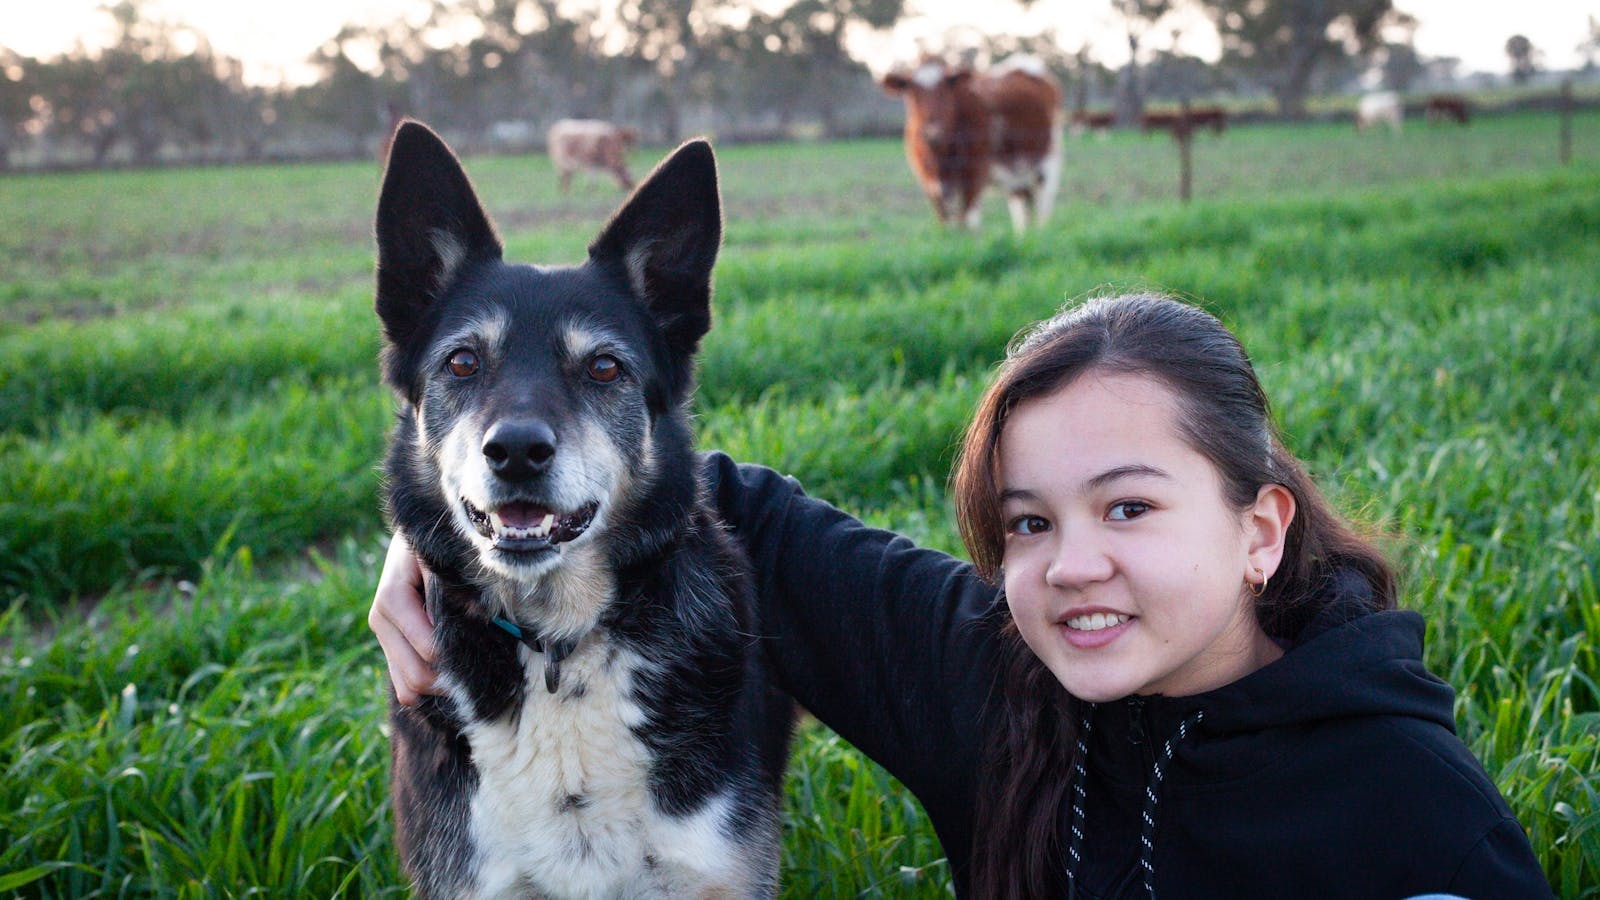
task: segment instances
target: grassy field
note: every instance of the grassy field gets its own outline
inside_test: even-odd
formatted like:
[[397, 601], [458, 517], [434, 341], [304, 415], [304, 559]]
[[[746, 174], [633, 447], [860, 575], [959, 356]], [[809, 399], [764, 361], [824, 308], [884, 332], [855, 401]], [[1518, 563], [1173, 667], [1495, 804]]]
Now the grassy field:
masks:
[[[1051, 227], [1015, 239], [995, 198], [977, 235], [936, 229], [894, 142], [731, 147], [719, 153], [728, 226], [697, 404], [702, 443], [797, 474], [811, 492], [934, 547], [959, 551], [943, 488], [954, 442], [988, 371], [1016, 329], [1095, 289], [1161, 287], [1197, 300], [1227, 320], [1252, 352], [1290, 442], [1344, 508], [1384, 531], [1405, 575], [1405, 603], [1429, 618], [1428, 664], [1456, 687], [1459, 730], [1514, 806], [1560, 897], [1600, 895], [1600, 118], [1579, 118], [1574, 164], [1556, 167], [1556, 119], [1535, 114], [1361, 136], [1344, 127], [1253, 126], [1196, 143], [1196, 203], [1178, 206], [1172, 142], [1131, 135], [1069, 143], [1061, 206]], [[0, 868], [0, 894], [43, 897], [402, 894], [388, 819], [381, 655], [364, 622], [382, 546], [375, 472], [393, 405], [376, 378], [370, 225], [380, 171], [373, 163], [0, 177]], [[785, 883], [787, 896], [945, 896], [943, 854], [913, 799], [825, 729], [810, 725], [797, 745], [786, 804]], [[598, 180], [563, 198], [543, 157], [467, 161], [515, 259], [574, 263], [618, 196]]]

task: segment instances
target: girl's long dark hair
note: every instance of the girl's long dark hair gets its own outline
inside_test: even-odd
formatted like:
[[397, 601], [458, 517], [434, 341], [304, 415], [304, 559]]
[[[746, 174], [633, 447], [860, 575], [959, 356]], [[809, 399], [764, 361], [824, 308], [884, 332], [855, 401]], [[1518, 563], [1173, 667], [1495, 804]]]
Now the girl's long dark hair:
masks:
[[[1218, 319], [1197, 307], [1164, 296], [1139, 294], [1093, 299], [1039, 324], [1014, 342], [969, 425], [951, 482], [960, 532], [980, 575], [998, 584], [1005, 542], [997, 473], [999, 441], [1011, 411], [1021, 402], [1053, 393], [1089, 371], [1155, 377], [1179, 397], [1179, 425], [1187, 442], [1217, 466], [1227, 501], [1240, 511], [1252, 504], [1263, 485], [1282, 484], [1297, 502], [1280, 565], [1255, 603], [1258, 620], [1269, 635], [1291, 640], [1316, 613], [1327, 596], [1326, 583], [1336, 569], [1354, 569], [1371, 585], [1374, 609], [1393, 608], [1396, 594], [1393, 571], [1379, 551], [1336, 514], [1292, 454], [1284, 448], [1272, 424], [1268, 402], [1243, 347]], [[972, 878], [973, 895], [981, 899], [1060, 896], [1064, 891], [1060, 814], [1075, 752], [1077, 703], [1023, 642], [1013, 622], [1002, 611], [1005, 648], [999, 691], [990, 720], [998, 726], [987, 752], [976, 815]]]

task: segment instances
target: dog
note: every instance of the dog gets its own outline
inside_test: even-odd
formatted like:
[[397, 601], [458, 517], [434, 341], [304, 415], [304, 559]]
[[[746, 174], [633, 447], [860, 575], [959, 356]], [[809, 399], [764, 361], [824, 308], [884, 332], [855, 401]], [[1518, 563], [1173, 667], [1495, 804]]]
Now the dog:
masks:
[[393, 807], [401, 861], [419, 897], [770, 897], [777, 893], [781, 789], [794, 710], [758, 658], [750, 565], [705, 498], [688, 424], [694, 353], [710, 325], [711, 276], [723, 228], [714, 154], [706, 141], [688, 141], [657, 166], [604, 225], [581, 266], [508, 265], [494, 227], [453, 151], [424, 124], [407, 120], [395, 134], [378, 201], [376, 310], [384, 333], [382, 375], [398, 397], [398, 414], [385, 464], [385, 514], [425, 566], [425, 604], [435, 625], [441, 695], [404, 708], [390, 695]]

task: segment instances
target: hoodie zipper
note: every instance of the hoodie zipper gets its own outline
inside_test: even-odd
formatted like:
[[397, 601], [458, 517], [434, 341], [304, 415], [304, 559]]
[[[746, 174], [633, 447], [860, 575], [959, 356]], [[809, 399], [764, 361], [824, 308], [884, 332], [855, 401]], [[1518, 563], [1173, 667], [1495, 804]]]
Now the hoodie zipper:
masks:
[[1149, 737], [1147, 700], [1139, 696], [1131, 696], [1126, 701], [1129, 710], [1130, 726], [1128, 736], [1129, 743], [1140, 748], [1139, 757], [1141, 764], [1141, 771], [1148, 772], [1156, 759], [1156, 745]]

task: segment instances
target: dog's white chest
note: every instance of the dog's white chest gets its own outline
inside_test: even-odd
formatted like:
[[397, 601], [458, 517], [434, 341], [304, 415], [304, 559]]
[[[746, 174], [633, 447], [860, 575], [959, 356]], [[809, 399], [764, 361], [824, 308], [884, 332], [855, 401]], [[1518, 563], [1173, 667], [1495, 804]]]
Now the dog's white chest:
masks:
[[494, 722], [475, 722], [465, 729], [481, 781], [471, 803], [471, 825], [478, 864], [478, 881], [483, 896], [526, 896], [548, 891], [557, 896], [598, 897], [666, 897], [726, 884], [738, 854], [724, 835], [725, 802], [712, 802], [685, 819], [657, 812], [648, 790], [651, 752], [632, 730], [645, 724], [646, 715], [632, 698], [633, 678], [647, 662], [604, 641], [585, 641], [562, 663], [559, 688], [553, 695], [545, 688], [542, 658], [523, 648], [527, 684], [522, 709]]

